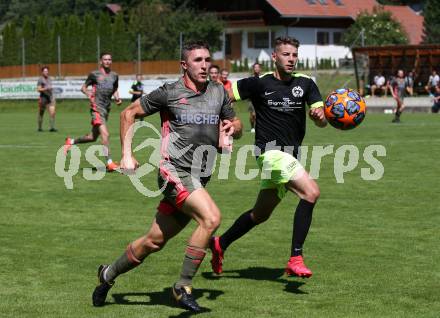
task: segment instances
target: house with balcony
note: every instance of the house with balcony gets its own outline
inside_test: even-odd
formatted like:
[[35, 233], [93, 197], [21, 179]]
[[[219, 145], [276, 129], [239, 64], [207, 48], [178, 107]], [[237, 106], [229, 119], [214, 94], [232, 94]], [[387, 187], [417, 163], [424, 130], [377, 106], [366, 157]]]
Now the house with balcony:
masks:
[[[297, 38], [300, 42], [299, 55], [301, 59], [308, 59], [313, 63], [316, 59], [331, 58], [337, 61], [343, 58], [352, 58], [350, 49], [342, 44], [342, 35], [347, 28], [353, 24], [358, 14], [362, 11], [372, 11], [375, 6], [380, 6], [376, 0], [247, 0], [223, 1], [198, 0], [198, 6], [204, 10], [214, 12], [225, 21], [224, 44], [223, 50], [214, 53], [214, 59], [222, 59], [243, 60], [247, 58], [249, 62], [269, 60], [273, 47], [274, 39], [279, 36], [288, 35]], [[422, 40], [423, 28], [423, 16], [408, 6], [393, 6], [385, 5], [384, 9], [391, 12], [394, 18], [401, 22], [409, 37], [410, 44], [420, 44]]]

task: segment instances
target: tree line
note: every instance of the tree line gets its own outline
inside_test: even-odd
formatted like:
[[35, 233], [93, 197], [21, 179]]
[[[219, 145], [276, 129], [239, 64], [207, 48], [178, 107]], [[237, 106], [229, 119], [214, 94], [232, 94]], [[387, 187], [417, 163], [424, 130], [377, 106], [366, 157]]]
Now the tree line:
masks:
[[179, 59], [180, 49], [180, 35], [182, 31], [184, 40], [199, 39], [207, 41], [215, 51], [221, 48], [221, 35], [223, 31], [223, 23], [214, 14], [198, 12], [191, 8], [184, 8], [176, 12], [171, 5], [154, 1], [150, 3], [141, 3], [136, 7], [113, 16], [101, 11], [97, 16], [90, 13], [80, 16], [74, 14], [51, 18], [45, 15], [26, 16], [22, 19], [15, 19], [5, 25], [2, 31], [0, 58], [0, 65], [21, 65], [24, 51], [26, 64], [43, 64], [56, 63], [58, 59], [58, 46], [60, 50], [61, 63], [97, 62], [98, 51], [102, 52], [107, 51], [112, 53], [114, 61], [133, 61], [137, 59], [138, 53], [138, 34], [140, 34], [141, 60]]

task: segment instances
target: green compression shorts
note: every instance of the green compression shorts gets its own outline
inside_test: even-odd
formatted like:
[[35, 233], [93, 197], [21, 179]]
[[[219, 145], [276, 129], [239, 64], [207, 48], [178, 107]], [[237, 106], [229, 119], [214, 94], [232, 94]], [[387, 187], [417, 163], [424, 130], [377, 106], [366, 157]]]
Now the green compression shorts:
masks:
[[257, 164], [261, 172], [261, 184], [260, 189], [277, 189], [279, 198], [283, 199], [286, 194], [287, 190], [285, 186], [286, 183], [297, 175], [303, 168], [299, 161], [290, 154], [277, 150], [269, 150], [258, 157]]

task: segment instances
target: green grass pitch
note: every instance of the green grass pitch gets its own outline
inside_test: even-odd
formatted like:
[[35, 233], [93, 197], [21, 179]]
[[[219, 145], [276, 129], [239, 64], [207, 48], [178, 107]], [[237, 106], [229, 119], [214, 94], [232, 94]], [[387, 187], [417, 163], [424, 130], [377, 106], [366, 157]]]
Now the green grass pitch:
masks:
[[[219, 280], [210, 274], [209, 252], [194, 282], [199, 304], [209, 309], [202, 317], [436, 317], [440, 314], [440, 194], [440, 115], [403, 113], [401, 125], [391, 124], [391, 115], [368, 114], [361, 126], [351, 131], [339, 131], [329, 126], [324, 129], [315, 128], [309, 120], [304, 145], [334, 145], [335, 150], [343, 144], [356, 145], [360, 151], [360, 161], [356, 168], [344, 175], [345, 183], [336, 183], [333, 167], [334, 154], [323, 158], [318, 183], [321, 189], [321, 197], [315, 209], [313, 223], [305, 247], [306, 262], [315, 274], [309, 280], [286, 278], [282, 274], [289, 255], [293, 213], [298, 200], [290, 193], [275, 211], [272, 218], [232, 245], [226, 255], [224, 274]], [[170, 288], [179, 275], [186, 240], [194, 227], [194, 222], [160, 252], [149, 257], [142, 266], [118, 279], [108, 298], [108, 305], [102, 308], [91, 307], [91, 294], [96, 283], [96, 271], [98, 264], [112, 261], [122, 253], [128, 243], [146, 231], [153, 217], [159, 199], [145, 197], [137, 192], [127, 177], [116, 173], [107, 175], [100, 181], [86, 181], [82, 174], [83, 169], [92, 166], [83, 158], [88, 145], [80, 145], [82, 153], [79, 173], [73, 177], [74, 188], [68, 191], [54, 169], [56, 154], [66, 135], [78, 136], [89, 131], [88, 105], [85, 101], [63, 101], [58, 103], [57, 123], [58, 133], [47, 133], [47, 116], [45, 120], [45, 133], [36, 133], [36, 102], [2, 101], [0, 108], [0, 317], [188, 317], [188, 313], [176, 307], [170, 296]], [[220, 234], [244, 211], [252, 207], [258, 190], [259, 180], [239, 181], [231, 172], [229, 180], [218, 180], [215, 176], [207, 188], [224, 214]], [[378, 157], [384, 168], [384, 177], [376, 181], [366, 181], [361, 178], [361, 168], [369, 168], [362, 156], [363, 150], [370, 144], [380, 144], [386, 148], [386, 157]], [[121, 159], [118, 132], [118, 109], [114, 107], [110, 117], [111, 145], [115, 160]], [[246, 104], [235, 105], [246, 128], [243, 138], [235, 142], [235, 147], [253, 142], [247, 118]], [[156, 187], [156, 172], [151, 172], [143, 182], [152, 188]], [[141, 162], [145, 162], [147, 150], [135, 154]], [[156, 114], [148, 120], [159, 128], [159, 120]], [[248, 157], [247, 168], [257, 168], [254, 160]], [[135, 144], [140, 143], [146, 135], [136, 135]]]

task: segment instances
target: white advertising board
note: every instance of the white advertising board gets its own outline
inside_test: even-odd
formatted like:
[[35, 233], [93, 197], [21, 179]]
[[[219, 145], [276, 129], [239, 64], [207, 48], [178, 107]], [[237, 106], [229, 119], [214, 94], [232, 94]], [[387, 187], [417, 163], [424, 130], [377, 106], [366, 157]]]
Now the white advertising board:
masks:
[[[38, 99], [39, 94], [36, 90], [37, 81], [22, 80], [24, 81], [0, 81], [0, 99]], [[85, 80], [67, 80], [52, 80], [54, 94], [56, 99], [83, 99], [87, 97], [79, 91]], [[130, 99], [131, 95], [129, 91], [133, 83], [133, 80], [119, 79], [119, 94], [122, 99]], [[177, 79], [165, 79], [163, 80], [143, 80], [144, 88], [144, 93], [148, 93], [162, 85], [166, 82], [171, 82]]]

